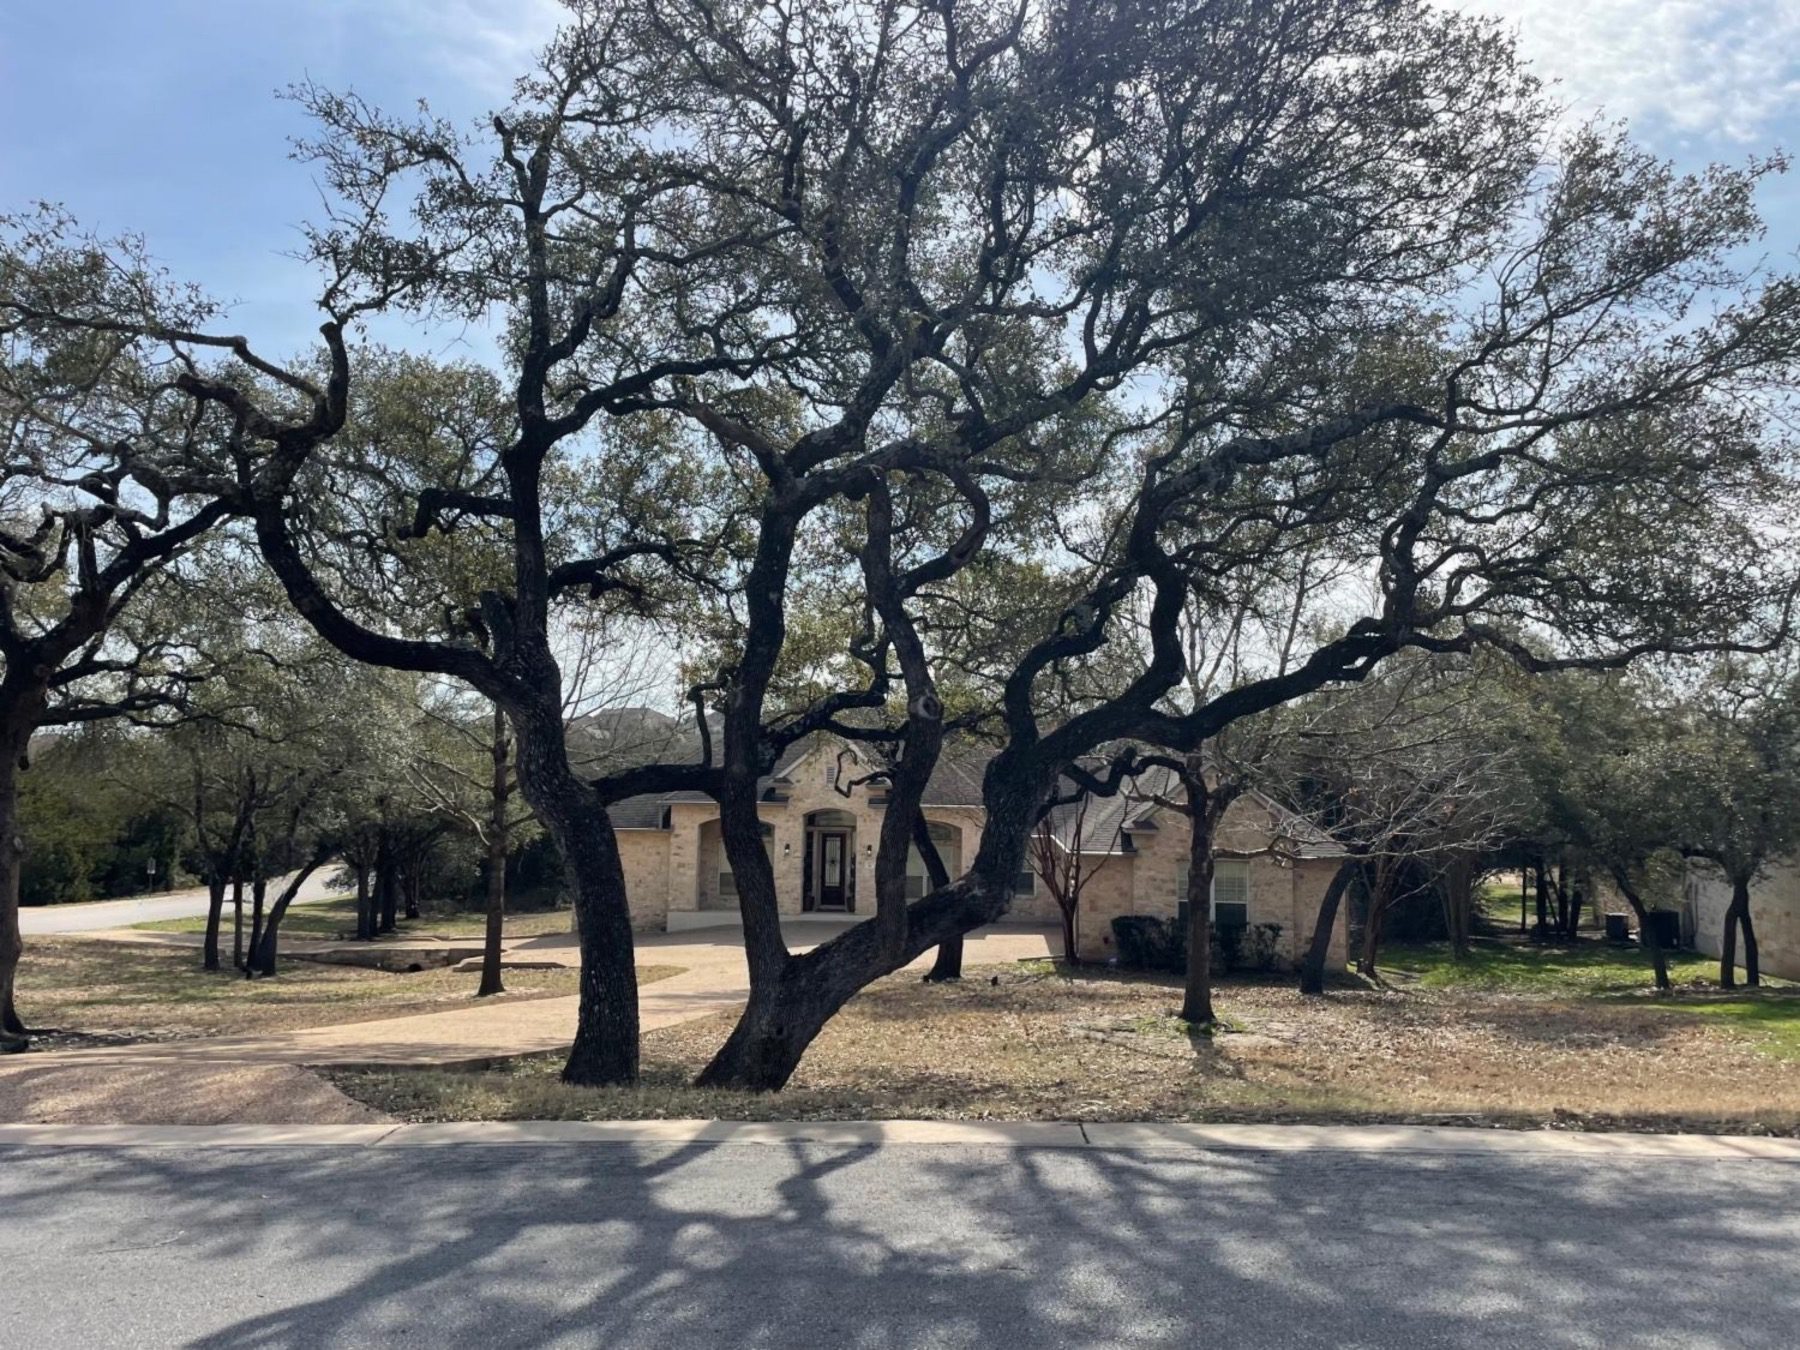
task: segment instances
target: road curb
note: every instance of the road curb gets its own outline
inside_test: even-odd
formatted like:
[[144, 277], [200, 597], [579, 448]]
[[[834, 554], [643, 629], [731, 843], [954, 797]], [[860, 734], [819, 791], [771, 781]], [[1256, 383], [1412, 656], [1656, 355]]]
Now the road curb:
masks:
[[1533, 1131], [1430, 1126], [1213, 1125], [1143, 1122], [1097, 1123], [899, 1120], [887, 1121], [760, 1122], [669, 1120], [576, 1122], [562, 1121], [344, 1125], [0, 1125], [0, 1147], [31, 1148], [417, 1148], [471, 1146], [611, 1145], [812, 1145], [841, 1147], [962, 1146], [1126, 1152], [1158, 1151], [1323, 1152], [1457, 1156], [1535, 1155], [1568, 1158], [1726, 1160], [1800, 1163], [1800, 1138]]

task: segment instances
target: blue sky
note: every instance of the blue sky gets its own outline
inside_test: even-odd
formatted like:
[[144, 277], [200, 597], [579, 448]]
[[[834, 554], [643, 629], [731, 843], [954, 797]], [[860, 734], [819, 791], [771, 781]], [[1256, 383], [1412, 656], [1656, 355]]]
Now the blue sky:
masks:
[[[60, 202], [97, 231], [139, 230], [174, 272], [233, 302], [231, 325], [274, 352], [304, 344], [316, 321], [305, 302], [313, 287], [308, 269], [282, 256], [297, 246], [296, 223], [316, 214], [318, 198], [309, 167], [287, 159], [288, 141], [305, 126], [276, 90], [301, 77], [357, 90], [376, 102], [402, 108], [423, 96], [441, 113], [467, 120], [503, 100], [508, 82], [555, 23], [554, 0], [7, 0], [0, 30], [0, 211], [41, 199]], [[1522, 46], [1572, 106], [1627, 116], [1650, 147], [1689, 166], [1780, 145], [1800, 151], [1800, 0], [1450, 0], [1464, 8], [1499, 15], [1518, 26]], [[1800, 245], [1800, 174], [1767, 196], [1771, 253], [1790, 256]], [[445, 351], [457, 336], [436, 333], [417, 342]]]

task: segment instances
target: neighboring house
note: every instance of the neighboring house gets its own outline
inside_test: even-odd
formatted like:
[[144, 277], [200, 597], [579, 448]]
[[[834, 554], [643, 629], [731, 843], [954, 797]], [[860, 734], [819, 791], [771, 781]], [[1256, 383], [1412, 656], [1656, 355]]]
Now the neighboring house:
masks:
[[[876, 767], [854, 744], [823, 734], [791, 747], [759, 787], [764, 834], [782, 914], [851, 915], [872, 913], [874, 853], [886, 799], [885, 785], [863, 781]], [[1147, 799], [1167, 795], [1165, 783], [1147, 781], [1141, 796], [1094, 799], [1075, 839], [1072, 812], [1058, 813], [1058, 847], [1077, 845], [1092, 869], [1082, 894], [1076, 945], [1081, 956], [1100, 960], [1114, 954], [1110, 920], [1125, 913], [1177, 917], [1186, 887], [1187, 823], [1184, 815]], [[611, 809], [623, 861], [633, 925], [649, 932], [738, 923], [736, 887], [721, 841], [717, 805], [701, 792], [630, 798]], [[1227, 813], [1218, 841], [1214, 915], [1221, 924], [1279, 924], [1278, 953], [1289, 962], [1309, 942], [1318, 905], [1338, 864], [1339, 849], [1297, 817], [1262, 797], [1244, 797]], [[923, 811], [935, 844], [953, 877], [975, 856], [985, 820], [980, 783], [992, 750], [967, 742], [946, 748], [924, 794]], [[646, 710], [628, 709], [571, 724], [571, 759], [596, 768], [637, 760], [645, 749], [694, 757], [698, 749], [672, 720]], [[1055, 901], [1028, 864], [1016, 877], [1008, 921], [1047, 925], [1060, 920]], [[923, 895], [927, 885], [924, 866], [915, 851], [908, 863], [908, 895]], [[1345, 960], [1342, 910], [1330, 950], [1334, 966]]]
[[[1800, 980], [1800, 859], [1789, 859], [1769, 864], [1751, 888], [1750, 913], [1758, 942], [1760, 970], [1763, 975]], [[1686, 869], [1685, 890], [1684, 934], [1690, 936], [1696, 951], [1715, 957], [1720, 956], [1725, 912], [1731, 897], [1731, 885], [1715, 865], [1691, 860]], [[1737, 957], [1740, 967], [1744, 959], [1741, 938]]]

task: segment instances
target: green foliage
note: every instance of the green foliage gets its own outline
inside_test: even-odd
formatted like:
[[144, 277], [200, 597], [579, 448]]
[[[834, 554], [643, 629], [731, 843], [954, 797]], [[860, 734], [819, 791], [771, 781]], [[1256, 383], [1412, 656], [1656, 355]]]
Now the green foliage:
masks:
[[[1459, 960], [1448, 944], [1395, 945], [1388, 949], [1385, 959], [1389, 972], [1415, 977], [1424, 988], [1470, 987], [1552, 995], [1580, 996], [1611, 990], [1648, 988], [1654, 977], [1639, 948], [1588, 941], [1565, 945], [1475, 940], [1467, 956]], [[1692, 953], [1668, 952], [1670, 977], [1677, 982], [1716, 975], [1716, 961]]]
[[144, 751], [147, 737], [103, 732], [97, 729], [53, 741], [40, 752], [20, 779], [20, 831], [25, 844], [20, 886], [22, 905], [41, 905], [141, 893], [150, 882], [148, 864], [155, 862], [157, 881], [165, 884], [173, 877], [182, 836], [180, 821], [174, 812], [146, 803], [115, 776], [121, 761]]

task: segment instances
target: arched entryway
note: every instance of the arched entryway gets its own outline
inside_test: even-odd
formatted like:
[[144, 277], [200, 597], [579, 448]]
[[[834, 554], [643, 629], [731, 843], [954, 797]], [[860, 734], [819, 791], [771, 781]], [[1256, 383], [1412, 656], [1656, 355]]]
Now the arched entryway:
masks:
[[810, 812], [805, 819], [803, 871], [803, 912], [854, 913], [856, 906], [856, 818], [851, 812], [833, 809]]

